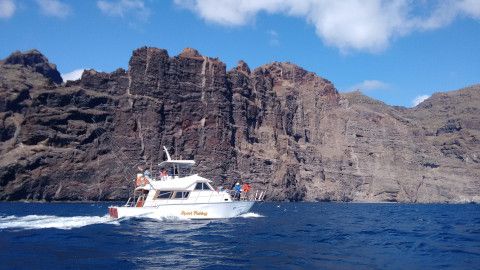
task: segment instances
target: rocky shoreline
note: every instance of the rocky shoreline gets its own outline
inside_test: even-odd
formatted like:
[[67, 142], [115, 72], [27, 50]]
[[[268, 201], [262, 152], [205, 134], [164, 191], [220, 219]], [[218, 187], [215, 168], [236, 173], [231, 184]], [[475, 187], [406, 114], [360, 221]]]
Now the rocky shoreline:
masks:
[[271, 63], [252, 70], [241, 60], [236, 68], [228, 71], [220, 59], [203, 56], [194, 49], [185, 49], [181, 54], [172, 57], [163, 49], [145, 47], [133, 51], [128, 70], [119, 69], [111, 73], [86, 70], [80, 80], [63, 83], [55, 65], [38, 51], [16, 52], [0, 62], [0, 200], [71, 201], [125, 200], [133, 187], [132, 179], [140, 166], [146, 167], [164, 158], [161, 149], [164, 144], [178, 157], [196, 160], [199, 173], [228, 188], [238, 180], [250, 180], [254, 188], [266, 189], [268, 201], [353, 201], [423, 203], [457, 203], [480, 202], [480, 84], [455, 91], [436, 94], [414, 108], [390, 106], [356, 92], [340, 94], [331, 82], [290, 63]]

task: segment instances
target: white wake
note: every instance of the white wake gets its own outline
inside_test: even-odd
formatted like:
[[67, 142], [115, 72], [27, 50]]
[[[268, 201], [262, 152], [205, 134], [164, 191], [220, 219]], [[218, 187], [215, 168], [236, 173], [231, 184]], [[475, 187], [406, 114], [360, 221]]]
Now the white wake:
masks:
[[39, 215], [17, 216], [11, 215], [13, 216], [8, 216], [0, 217], [0, 229], [13, 229], [17, 228], [22, 229], [37, 229], [54, 228], [68, 230], [74, 228], [78, 228], [90, 225], [97, 224], [102, 224], [106, 223], [113, 224], [119, 224], [118, 221], [112, 220], [108, 215], [102, 216], [83, 216], [63, 217], [48, 215]]
[[257, 213], [251, 212], [246, 213], [239, 216], [241, 217], [246, 218], [255, 218], [264, 217], [264, 216]]
[[141, 216], [139, 217], [160, 221], [186, 221], [191, 220], [187, 218], [182, 216], [162, 215], [161, 213], [157, 213], [153, 212], [154, 213], [148, 213]]

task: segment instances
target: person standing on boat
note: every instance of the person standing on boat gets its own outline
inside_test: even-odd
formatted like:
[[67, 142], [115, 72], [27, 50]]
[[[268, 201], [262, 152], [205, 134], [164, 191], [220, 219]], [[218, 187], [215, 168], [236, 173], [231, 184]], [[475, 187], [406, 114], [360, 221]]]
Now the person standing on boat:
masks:
[[241, 198], [244, 199], [246, 199], [251, 188], [250, 184], [247, 182], [242, 185], [242, 194]]
[[247, 182], [243, 184], [242, 188], [243, 192], [247, 193], [248, 192], [250, 191], [251, 187], [249, 183]]
[[234, 197], [238, 197], [237, 196], [239, 197], [241, 192], [241, 186], [239, 182], [237, 182], [234, 187], [235, 195]]
[[149, 177], [147, 178], [151, 178], [151, 173], [147, 168], [144, 172], [144, 176]]
[[161, 171], [160, 176], [162, 180], [167, 180], [168, 174], [165, 168], [164, 167]]

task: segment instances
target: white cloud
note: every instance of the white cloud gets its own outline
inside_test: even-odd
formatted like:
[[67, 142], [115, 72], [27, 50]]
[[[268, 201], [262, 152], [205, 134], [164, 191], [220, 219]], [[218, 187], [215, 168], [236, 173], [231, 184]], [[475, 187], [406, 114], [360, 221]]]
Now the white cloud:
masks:
[[39, 6], [43, 15], [51, 16], [61, 18], [65, 18], [71, 13], [71, 9], [70, 6], [58, 0], [36, 0], [36, 1]]
[[[343, 52], [354, 51], [361, 51], [376, 52], [384, 50], [394, 38], [403, 36], [412, 32], [430, 30], [449, 25], [456, 17], [465, 16], [480, 19], [480, 0], [446, 0], [437, 2], [400, 0], [267, 0], [260, 1], [256, 0], [173, 0], [176, 4], [194, 12], [207, 21], [226, 26], [241, 26], [253, 22], [257, 14], [263, 12], [271, 14], [282, 14], [288, 16], [301, 17], [314, 26], [317, 34], [327, 45], [337, 47]], [[423, 13], [417, 11], [422, 8], [427, 11]]]
[[467, 15], [474, 18], [479, 19], [480, 19], [480, 1], [476, 0], [464, 0], [459, 2], [458, 5], [458, 9], [460, 9], [460, 12], [464, 12]]
[[62, 76], [64, 82], [69, 81], [74, 81], [80, 79], [84, 71], [84, 69], [77, 69], [68, 73], [62, 74], [61, 73], [61, 78]]
[[118, 17], [125, 17], [128, 15], [132, 15], [141, 20], [147, 20], [150, 15], [150, 9], [146, 7], [144, 1], [140, 0], [127, 0], [111, 1], [101, 0], [97, 2], [97, 7], [105, 14], [109, 16]]
[[275, 31], [273, 30], [271, 30], [267, 32], [269, 37], [269, 44], [272, 46], [279, 46], [280, 44], [279, 38], [279, 34]]
[[412, 100], [412, 104], [414, 107], [418, 105], [431, 96], [429, 95], [421, 95], [416, 97], [415, 97], [413, 101]]
[[366, 91], [379, 90], [387, 90], [391, 87], [386, 83], [378, 80], [364, 80], [364, 81], [353, 86], [349, 88], [349, 91], [358, 90]]
[[11, 18], [14, 14], [16, 9], [16, 6], [13, 0], [0, 0], [0, 18], [5, 19]]

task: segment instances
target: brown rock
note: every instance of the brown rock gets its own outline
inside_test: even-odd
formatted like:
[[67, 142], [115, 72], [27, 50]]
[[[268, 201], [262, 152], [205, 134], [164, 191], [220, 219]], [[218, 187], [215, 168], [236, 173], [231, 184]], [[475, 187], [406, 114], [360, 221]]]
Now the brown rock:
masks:
[[[196, 50], [187, 48], [179, 56], [171, 57], [162, 49], [144, 47], [133, 52], [128, 71], [120, 69], [112, 73], [85, 71], [80, 80], [62, 85], [53, 85], [51, 76], [32, 68], [31, 56], [17, 53], [15, 57], [0, 65], [0, 200], [32, 199], [37, 200], [122, 200], [130, 195], [137, 166], [148, 167], [163, 159], [162, 146], [167, 146], [176, 158], [196, 159], [199, 173], [228, 188], [239, 179], [251, 181], [254, 188], [266, 189], [269, 200], [307, 200], [434, 202], [456, 202], [479, 201], [479, 128], [480, 86], [433, 96], [415, 108], [392, 107], [367, 97], [358, 92], [339, 94], [330, 82], [291, 63], [273, 63], [251, 70], [242, 60], [236, 68], [227, 72], [224, 64], [216, 59], [200, 55]], [[49, 62], [32, 60], [34, 65]], [[47, 59], [35, 53], [33, 58]]]
[[44, 56], [37, 50], [31, 50], [23, 53], [18, 51], [13, 53], [3, 61], [3, 65], [20, 65], [24, 67], [28, 68], [43, 75], [48, 78], [54, 83], [58, 84], [62, 83], [62, 79], [60, 73], [56, 70], [56, 65], [49, 63], [48, 59]]
[[196, 49], [190, 48], [185, 48], [179, 55], [179, 57], [188, 58], [195, 58], [199, 59], [203, 57], [202, 56]]

